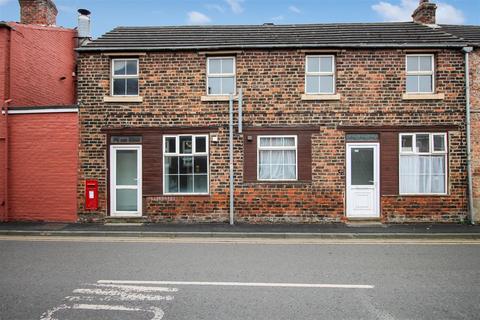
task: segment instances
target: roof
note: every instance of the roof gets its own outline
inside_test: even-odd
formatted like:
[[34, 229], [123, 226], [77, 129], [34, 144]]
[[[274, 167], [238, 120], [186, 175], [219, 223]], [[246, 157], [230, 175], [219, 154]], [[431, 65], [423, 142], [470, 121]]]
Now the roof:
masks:
[[411, 22], [398, 22], [394, 23], [341, 23], [333, 24], [249, 25], [180, 26], [160, 27], [118, 27], [82, 47], [77, 51], [107, 51], [162, 50], [225, 49], [263, 48], [309, 48], [334, 47], [340, 48], [347, 47], [389, 47], [393, 48], [408, 47], [461, 47], [466, 45], [465, 41], [448, 33], [423, 25]]
[[1, 21], [0, 22], [0, 27], [4, 27], [8, 29], [12, 29], [12, 28], [7, 22]]
[[480, 46], [480, 26], [470, 25], [440, 25], [442, 30], [474, 44]]

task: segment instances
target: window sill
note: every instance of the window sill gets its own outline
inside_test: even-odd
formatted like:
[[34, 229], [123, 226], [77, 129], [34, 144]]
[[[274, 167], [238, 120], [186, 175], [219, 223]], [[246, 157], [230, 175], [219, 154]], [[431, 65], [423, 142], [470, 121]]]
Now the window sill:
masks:
[[443, 100], [445, 96], [444, 93], [430, 94], [429, 93], [423, 94], [421, 93], [417, 94], [405, 93], [402, 95], [402, 99], [405, 100]]
[[301, 100], [311, 101], [313, 100], [330, 101], [339, 100], [341, 99], [341, 95], [339, 94], [302, 94], [301, 96]]
[[[209, 102], [228, 101], [230, 100], [230, 96], [228, 95], [208, 95], [206, 96], [201, 96], [201, 101], [205, 102]], [[234, 100], [238, 99], [237, 98], [237, 96], [233, 96]]]
[[128, 103], [135, 102], [141, 102], [143, 101], [143, 97], [139, 96], [104, 96], [103, 101], [106, 102], [130, 102]]

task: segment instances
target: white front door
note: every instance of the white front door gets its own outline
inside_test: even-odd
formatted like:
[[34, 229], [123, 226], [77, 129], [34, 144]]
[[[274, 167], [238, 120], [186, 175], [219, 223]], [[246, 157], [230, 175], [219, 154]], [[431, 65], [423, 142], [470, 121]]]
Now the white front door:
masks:
[[111, 216], [142, 216], [142, 164], [141, 145], [111, 145], [110, 150], [110, 200]]
[[347, 148], [346, 189], [346, 205], [347, 217], [358, 218], [376, 218], [380, 217], [379, 174], [379, 143], [348, 143]]

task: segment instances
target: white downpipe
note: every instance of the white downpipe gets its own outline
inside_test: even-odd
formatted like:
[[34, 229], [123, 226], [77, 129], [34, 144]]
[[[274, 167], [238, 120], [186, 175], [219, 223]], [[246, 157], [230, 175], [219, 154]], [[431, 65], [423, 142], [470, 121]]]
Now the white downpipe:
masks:
[[474, 49], [471, 47], [465, 47], [461, 50], [463, 50], [465, 54], [465, 80], [466, 108], [466, 130], [467, 152], [467, 169], [468, 191], [468, 204], [469, 208], [470, 220], [471, 224], [475, 224], [474, 218], [475, 216], [473, 202], [473, 192], [471, 164], [471, 122], [470, 99], [470, 93], [469, 60], [469, 54]]

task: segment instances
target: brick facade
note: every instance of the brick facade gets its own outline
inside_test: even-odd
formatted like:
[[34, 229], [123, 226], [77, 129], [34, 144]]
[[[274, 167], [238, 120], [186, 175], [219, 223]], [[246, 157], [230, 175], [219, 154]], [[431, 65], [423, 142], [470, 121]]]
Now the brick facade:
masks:
[[[236, 52], [237, 88], [244, 89], [244, 126], [249, 127], [287, 127], [312, 126], [318, 128], [311, 135], [311, 181], [284, 183], [246, 182], [243, 175], [245, 142], [244, 135], [235, 134], [235, 201], [236, 220], [242, 222], [290, 222], [301, 223], [342, 221], [345, 217], [345, 131], [342, 127], [372, 127], [371, 131], [384, 135], [379, 128], [397, 128], [399, 133], [411, 126], [426, 128], [441, 125], [449, 127], [449, 175], [448, 196], [404, 196], [383, 193], [381, 199], [381, 220], [387, 222], [410, 222], [415, 221], [458, 222], [465, 218], [467, 210], [466, 186], [464, 69], [462, 52], [458, 50], [425, 50], [435, 54], [436, 68], [436, 92], [445, 94], [444, 100], [402, 100], [405, 89], [405, 51], [394, 49], [351, 49], [335, 51], [336, 59], [337, 92], [341, 97], [339, 101], [303, 101], [300, 96], [304, 93], [305, 71], [305, 53], [299, 50], [252, 50]], [[205, 93], [206, 55], [191, 51], [165, 52], [140, 54], [140, 96], [144, 97], [142, 103], [115, 103], [102, 101], [110, 89], [110, 57], [97, 53], [80, 53], [79, 69], [80, 140], [78, 193], [78, 209], [83, 220], [100, 219], [108, 215], [107, 161], [108, 156], [106, 129], [142, 130], [167, 128], [174, 133], [176, 127], [212, 127], [219, 140], [210, 142], [210, 196], [164, 196], [160, 192], [143, 196], [143, 214], [149, 221], [162, 221], [203, 222], [228, 220], [228, 102], [205, 102], [200, 99]], [[99, 209], [90, 213], [84, 209], [84, 179], [98, 179], [100, 188]], [[161, 155], [160, 138], [157, 153]], [[149, 163], [144, 160], [144, 172]], [[199, 128], [197, 133], [208, 133]]]
[[20, 5], [21, 9], [20, 16], [21, 14], [21, 23], [24, 24], [53, 25], [57, 24], [56, 23], [56, 18], [58, 11], [53, 1], [51, 0], [19, 0]]
[[476, 214], [476, 221], [480, 222], [480, 51], [477, 47], [470, 55], [470, 86], [471, 124], [472, 167], [473, 179], [473, 193], [474, 201], [473, 201]]

